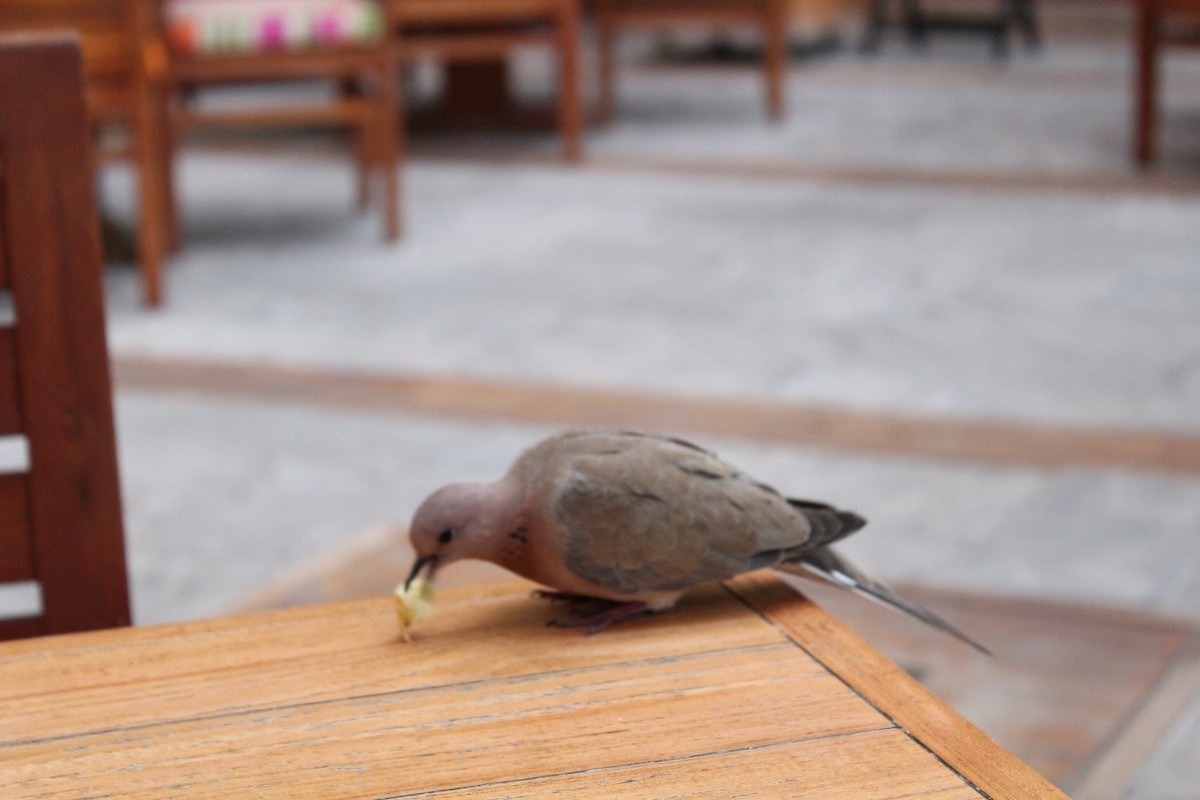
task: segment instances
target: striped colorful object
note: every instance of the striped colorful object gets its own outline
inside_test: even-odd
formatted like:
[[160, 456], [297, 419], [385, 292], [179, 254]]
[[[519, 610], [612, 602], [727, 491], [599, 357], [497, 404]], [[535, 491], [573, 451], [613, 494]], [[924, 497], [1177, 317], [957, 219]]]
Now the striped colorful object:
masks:
[[191, 54], [240, 54], [272, 51], [309, 49], [376, 42], [383, 35], [383, 13], [376, 0], [167, 0], [165, 10], [168, 40], [175, 51]]

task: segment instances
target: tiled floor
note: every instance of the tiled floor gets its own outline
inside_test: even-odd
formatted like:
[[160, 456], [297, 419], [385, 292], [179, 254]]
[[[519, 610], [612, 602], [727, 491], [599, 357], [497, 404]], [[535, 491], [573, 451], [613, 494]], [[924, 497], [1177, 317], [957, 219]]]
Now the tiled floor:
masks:
[[[190, 149], [183, 159], [184, 248], [168, 270], [168, 307], [157, 313], [139, 308], [134, 272], [118, 265], [109, 271], [110, 339], [115, 358], [197, 359], [440, 377], [459, 376], [825, 405], [873, 412], [1160, 432], [1193, 439], [1200, 431], [1200, 126], [1200, 62], [1173, 58], [1168, 74], [1165, 172], [1142, 179], [1127, 164], [1128, 52], [1123, 40], [1048, 39], [1044, 52], [997, 65], [963, 42], [912, 55], [896, 45], [875, 61], [848, 52], [793, 64], [787, 122], [773, 127], [760, 119], [757, 78], [751, 66], [632, 66], [623, 71], [620, 114], [612, 127], [589, 134], [589, 159], [579, 168], [554, 163], [552, 136], [417, 143], [406, 172], [407, 236], [397, 247], [383, 246], [375, 220], [353, 214], [351, 170], [339, 158]], [[453, 419], [118, 385], [118, 429], [137, 618], [149, 622], [220, 612], [255, 587], [383, 522], [404, 520], [425, 492], [448, 480], [490, 479], [549, 426]], [[842, 452], [687, 431], [781, 488], [855, 507], [872, 520], [847, 549], [886, 578], [1195, 616], [1200, 605], [1200, 475], [1079, 466], [1056, 468]], [[1192, 800], [1200, 783], [1200, 701], [1195, 701], [1126, 796], [1132, 800]], [[104, 185], [108, 204], [120, 215], [127, 177], [115, 172]]]

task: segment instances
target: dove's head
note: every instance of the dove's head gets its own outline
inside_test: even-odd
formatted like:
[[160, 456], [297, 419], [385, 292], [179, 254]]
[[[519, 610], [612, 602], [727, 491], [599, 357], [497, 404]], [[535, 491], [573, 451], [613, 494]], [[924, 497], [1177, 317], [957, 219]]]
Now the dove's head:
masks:
[[495, 484], [451, 484], [436, 491], [419, 506], [411, 523], [409, 535], [416, 557], [412, 570], [406, 582], [406, 586], [425, 570], [427, 579], [431, 581], [440, 566], [465, 558], [486, 558], [493, 548], [497, 525], [498, 500]]

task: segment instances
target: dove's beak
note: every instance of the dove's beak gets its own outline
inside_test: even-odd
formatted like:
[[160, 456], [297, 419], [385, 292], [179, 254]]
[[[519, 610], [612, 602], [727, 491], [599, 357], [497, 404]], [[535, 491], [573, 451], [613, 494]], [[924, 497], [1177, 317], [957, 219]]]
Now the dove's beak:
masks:
[[427, 580], [432, 581], [437, 568], [438, 559], [436, 555], [419, 556], [414, 563], [411, 571], [404, 585], [406, 591], [410, 585], [420, 574], [425, 567], [428, 567]]

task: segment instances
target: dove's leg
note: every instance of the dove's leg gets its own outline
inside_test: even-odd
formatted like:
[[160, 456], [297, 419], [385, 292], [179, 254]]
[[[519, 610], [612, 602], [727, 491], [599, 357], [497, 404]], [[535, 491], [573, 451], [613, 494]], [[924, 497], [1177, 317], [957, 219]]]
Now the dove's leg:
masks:
[[554, 627], [584, 627], [589, 635], [601, 632], [616, 623], [651, 613], [646, 603], [637, 601], [614, 604], [604, 611], [593, 615], [569, 620], [551, 620], [548, 625]]
[[532, 594], [536, 597], [554, 602], [565, 602], [574, 604], [579, 603], [595, 603], [599, 602], [604, 603], [610, 602], [597, 597], [553, 590], [537, 589]]

